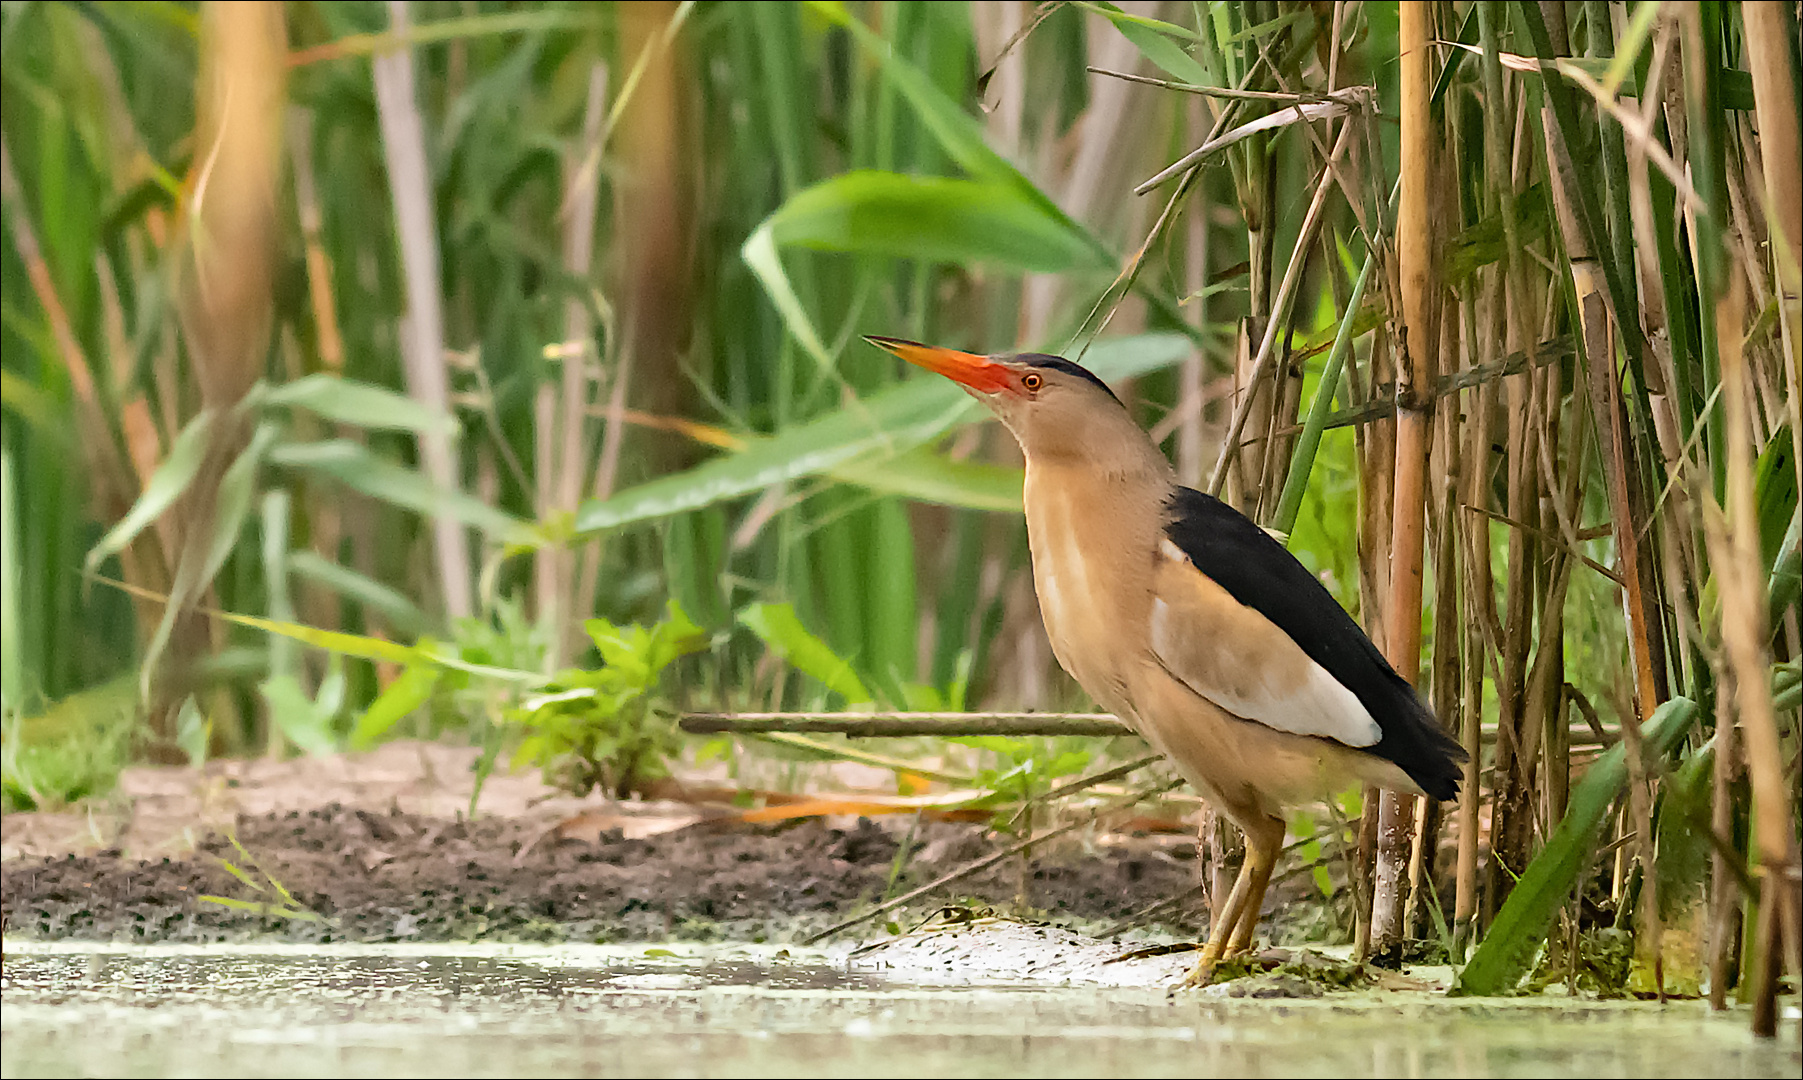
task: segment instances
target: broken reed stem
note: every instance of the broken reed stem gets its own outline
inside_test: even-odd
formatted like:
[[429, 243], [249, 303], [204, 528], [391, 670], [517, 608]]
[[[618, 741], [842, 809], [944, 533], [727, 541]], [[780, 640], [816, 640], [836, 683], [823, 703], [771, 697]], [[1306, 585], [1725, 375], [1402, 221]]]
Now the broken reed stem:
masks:
[[1182, 780], [1173, 780], [1126, 795], [1097, 807], [1084, 817], [1037, 836], [1029, 838], [955, 870], [854, 917], [845, 920], [806, 939], [802, 944], [811, 945], [844, 930], [882, 915], [935, 890], [996, 865], [1035, 844], [1043, 843], [1091, 824], [1103, 814], [1124, 808], [1179, 786]]
[[1134, 731], [1110, 714], [903, 712], [847, 714], [839, 713], [773, 712], [769, 713], [695, 713], [682, 715], [679, 727], [689, 734], [817, 733], [832, 733], [860, 737], [969, 737], [999, 735], [1038, 735], [1134, 736]]

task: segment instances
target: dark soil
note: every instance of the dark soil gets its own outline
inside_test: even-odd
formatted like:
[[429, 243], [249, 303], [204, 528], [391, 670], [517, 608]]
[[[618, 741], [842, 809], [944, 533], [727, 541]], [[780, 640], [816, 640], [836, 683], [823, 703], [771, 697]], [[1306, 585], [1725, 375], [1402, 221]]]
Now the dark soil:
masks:
[[[7, 933], [47, 939], [204, 942], [257, 937], [307, 941], [580, 941], [701, 940], [798, 941], [878, 902], [889, 884], [906, 821], [833, 829], [815, 818], [775, 828], [702, 825], [639, 840], [605, 832], [596, 840], [554, 840], [537, 827], [508, 819], [443, 820], [401, 812], [375, 813], [332, 805], [322, 809], [240, 818], [235, 833], [249, 860], [224, 837], [212, 836], [191, 857], [144, 861], [105, 851], [96, 855], [11, 859], [0, 865], [0, 899]], [[1189, 888], [1196, 881], [1194, 847], [1167, 837], [1088, 847], [1073, 845], [1034, 856], [1024, 870], [1013, 858], [909, 905], [913, 918], [944, 904], [971, 903], [1094, 929]], [[974, 825], [923, 822], [892, 893], [923, 883], [1011, 842]], [[298, 918], [201, 901], [204, 894], [257, 903], [280, 903], [279, 888], [320, 919]], [[848, 937], [882, 934], [881, 920], [848, 930]]]

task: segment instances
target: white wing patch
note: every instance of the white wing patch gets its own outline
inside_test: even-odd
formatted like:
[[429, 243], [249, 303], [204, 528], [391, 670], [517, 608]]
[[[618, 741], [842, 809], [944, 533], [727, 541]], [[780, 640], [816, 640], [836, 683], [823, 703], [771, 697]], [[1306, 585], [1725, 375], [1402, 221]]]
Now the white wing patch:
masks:
[[1309, 656], [1280, 628], [1198, 571], [1177, 545], [1165, 539], [1161, 550], [1166, 560], [1157, 575], [1151, 612], [1150, 638], [1153, 651], [1165, 668], [1196, 693], [1232, 714], [1288, 733], [1329, 738], [1351, 747], [1369, 747], [1382, 739], [1382, 729], [1355, 695]]

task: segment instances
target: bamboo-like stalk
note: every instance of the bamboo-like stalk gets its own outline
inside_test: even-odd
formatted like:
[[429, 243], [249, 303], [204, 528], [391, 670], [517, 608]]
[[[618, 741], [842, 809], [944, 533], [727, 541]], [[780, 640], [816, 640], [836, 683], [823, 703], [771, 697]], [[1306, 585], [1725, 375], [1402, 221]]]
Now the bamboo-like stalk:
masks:
[[[1468, 756], [1462, 774], [1457, 815], [1458, 831], [1454, 918], [1455, 953], [1462, 956], [1473, 936], [1478, 908], [1478, 876], [1480, 781], [1482, 773], [1481, 738], [1486, 655], [1490, 652], [1485, 629], [1494, 623], [1494, 594], [1490, 560], [1491, 550], [1488, 520], [1478, 514], [1463, 513], [1456, 523], [1463, 539], [1464, 598], [1461, 640], [1463, 675], [1461, 742]], [[1488, 385], [1478, 388], [1466, 423], [1463, 492], [1463, 504], [1468, 507], [1482, 507], [1488, 503], [1490, 448], [1489, 428], [1494, 392]], [[1501, 304], [1500, 275], [1491, 275], [1488, 302], [1495, 308]], [[1498, 347], [1494, 335], [1485, 335], [1489, 348]]]
[[[1401, 193], [1397, 221], [1398, 274], [1403, 308], [1403, 356], [1397, 366], [1397, 426], [1389, 591], [1385, 607], [1387, 630], [1385, 651], [1392, 666], [1412, 684], [1418, 680], [1423, 579], [1423, 555], [1427, 469], [1433, 426], [1431, 389], [1436, 367], [1438, 293], [1433, 264], [1434, 179], [1436, 172], [1438, 132], [1433, 129], [1430, 102], [1434, 82], [1430, 51], [1433, 35], [1433, 4], [1410, 4], [1400, 8], [1401, 98]], [[1407, 870], [1415, 816], [1415, 797], [1386, 791], [1380, 804], [1372, 914], [1371, 948], [1374, 955], [1385, 956], [1400, 948], [1406, 903]]]
[[[404, 47], [376, 55], [372, 64], [378, 111], [405, 280], [408, 309], [402, 324], [402, 364], [410, 394], [438, 413], [450, 414], [449, 385], [443, 358], [444, 336], [439, 268], [439, 250], [423, 124], [415, 87], [415, 72], [410, 49]], [[448, 513], [433, 516], [438, 581], [446, 614], [454, 618], [469, 616], [474, 609], [468, 541], [466, 528]], [[461, 490], [456, 442], [452, 433], [440, 430], [419, 435], [421, 458], [427, 477], [444, 492]], [[404, 38], [409, 25], [407, 0], [388, 0], [391, 31]]]

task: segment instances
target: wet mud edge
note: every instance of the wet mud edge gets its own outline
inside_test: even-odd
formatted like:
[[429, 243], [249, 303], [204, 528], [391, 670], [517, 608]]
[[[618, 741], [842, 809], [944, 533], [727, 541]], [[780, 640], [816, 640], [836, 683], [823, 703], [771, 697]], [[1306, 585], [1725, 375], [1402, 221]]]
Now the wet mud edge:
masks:
[[[211, 835], [188, 857], [141, 860], [115, 853], [13, 858], [0, 865], [0, 905], [8, 936], [152, 943], [266, 939], [299, 941], [800, 941], [856, 913], [1014, 842], [974, 824], [922, 822], [896, 874], [909, 823], [863, 819], [839, 828], [814, 818], [782, 826], [709, 825], [636, 840], [612, 832], [585, 839], [548, 839], [539, 825], [502, 818], [444, 820], [394, 810], [384, 813], [335, 805], [240, 818], [235, 833], [242, 854], [226, 836]], [[1111, 843], [1073, 842], [1000, 863], [909, 904], [903, 922], [949, 904], [976, 905], [1092, 931], [1190, 888], [1198, 878], [1193, 845], [1166, 837], [1116, 837]], [[1197, 898], [1163, 927], [1195, 933], [1206, 919]], [[884, 918], [845, 932], [847, 938], [883, 936]], [[251, 909], [202, 901], [208, 894], [251, 903]], [[297, 910], [320, 918], [280, 914], [285, 889]]]

